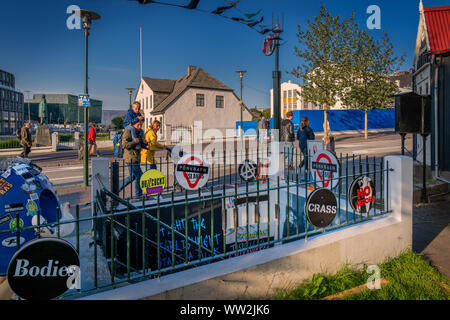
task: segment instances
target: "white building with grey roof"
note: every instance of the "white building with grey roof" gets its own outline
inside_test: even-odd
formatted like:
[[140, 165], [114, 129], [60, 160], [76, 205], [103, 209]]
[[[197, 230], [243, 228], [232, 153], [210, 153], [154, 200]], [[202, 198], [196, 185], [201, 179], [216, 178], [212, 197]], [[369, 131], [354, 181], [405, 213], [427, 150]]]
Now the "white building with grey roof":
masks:
[[[194, 66], [188, 66], [186, 74], [176, 80], [162, 79], [143, 77], [137, 90], [135, 100], [141, 102], [141, 111], [145, 118], [144, 129], [150, 126], [153, 120], [158, 120], [162, 123], [159, 135], [162, 140], [170, 140], [173, 130], [183, 127], [191, 131], [195, 123], [200, 121], [203, 131], [210, 129], [219, 129], [224, 135], [227, 129], [236, 130], [236, 122], [240, 120], [241, 109], [240, 100], [231, 88], [221, 82], [202, 69]], [[243, 105], [243, 121], [252, 121], [252, 115], [245, 105]]]

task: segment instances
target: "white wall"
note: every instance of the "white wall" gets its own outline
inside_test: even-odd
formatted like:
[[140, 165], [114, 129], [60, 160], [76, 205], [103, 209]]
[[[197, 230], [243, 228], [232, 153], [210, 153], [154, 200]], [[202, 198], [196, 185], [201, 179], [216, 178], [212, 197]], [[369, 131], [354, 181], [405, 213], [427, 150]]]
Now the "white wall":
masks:
[[[234, 129], [237, 121], [240, 121], [240, 106], [238, 98], [232, 92], [228, 91], [188, 88], [166, 111], [164, 115], [165, 119], [165, 124], [175, 126], [177, 125], [192, 126], [195, 121], [203, 121], [202, 125], [203, 129]], [[196, 94], [204, 94], [204, 107], [196, 107]], [[224, 108], [216, 108], [216, 95], [224, 96]], [[253, 116], [245, 109], [243, 111], [243, 121], [251, 121]]]

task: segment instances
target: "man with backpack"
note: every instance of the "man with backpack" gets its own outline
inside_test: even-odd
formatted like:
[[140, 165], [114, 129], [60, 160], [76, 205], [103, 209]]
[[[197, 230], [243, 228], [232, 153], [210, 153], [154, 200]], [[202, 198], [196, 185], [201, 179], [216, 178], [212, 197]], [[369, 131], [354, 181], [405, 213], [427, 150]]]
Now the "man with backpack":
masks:
[[22, 147], [23, 147], [23, 151], [20, 156], [23, 158], [28, 158], [28, 154], [31, 152], [32, 140], [32, 136], [30, 131], [31, 125], [30, 123], [26, 123], [20, 130], [20, 133], [18, 129], [18, 138]]

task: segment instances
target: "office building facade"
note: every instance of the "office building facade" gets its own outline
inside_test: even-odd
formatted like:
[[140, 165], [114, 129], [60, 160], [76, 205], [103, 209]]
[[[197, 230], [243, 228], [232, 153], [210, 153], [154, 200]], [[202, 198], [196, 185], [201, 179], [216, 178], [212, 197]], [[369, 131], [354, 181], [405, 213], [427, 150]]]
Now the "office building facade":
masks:
[[23, 94], [15, 89], [15, 79], [14, 75], [1, 69], [0, 71], [0, 134], [13, 134], [18, 129], [20, 129], [24, 122], [24, 99]]

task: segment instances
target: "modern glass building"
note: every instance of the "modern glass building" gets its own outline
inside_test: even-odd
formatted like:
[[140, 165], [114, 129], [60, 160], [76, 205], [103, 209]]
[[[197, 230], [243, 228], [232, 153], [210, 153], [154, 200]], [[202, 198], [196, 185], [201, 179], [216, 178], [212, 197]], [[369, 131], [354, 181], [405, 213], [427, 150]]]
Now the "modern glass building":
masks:
[[[78, 97], [70, 94], [34, 94], [32, 99], [24, 101], [26, 105], [30, 104], [31, 121], [39, 122], [40, 118], [38, 116], [39, 104], [43, 96], [45, 95], [47, 104], [46, 122], [51, 124], [76, 123], [84, 122], [84, 108], [78, 106]], [[102, 117], [102, 101], [93, 99], [91, 97], [91, 107], [89, 107], [89, 121], [92, 121], [96, 123], [101, 123]], [[28, 108], [25, 108], [25, 119], [28, 119]]]
[[13, 74], [0, 70], [0, 134], [12, 134], [23, 125], [24, 119], [24, 98], [22, 93], [15, 90], [15, 78]]

